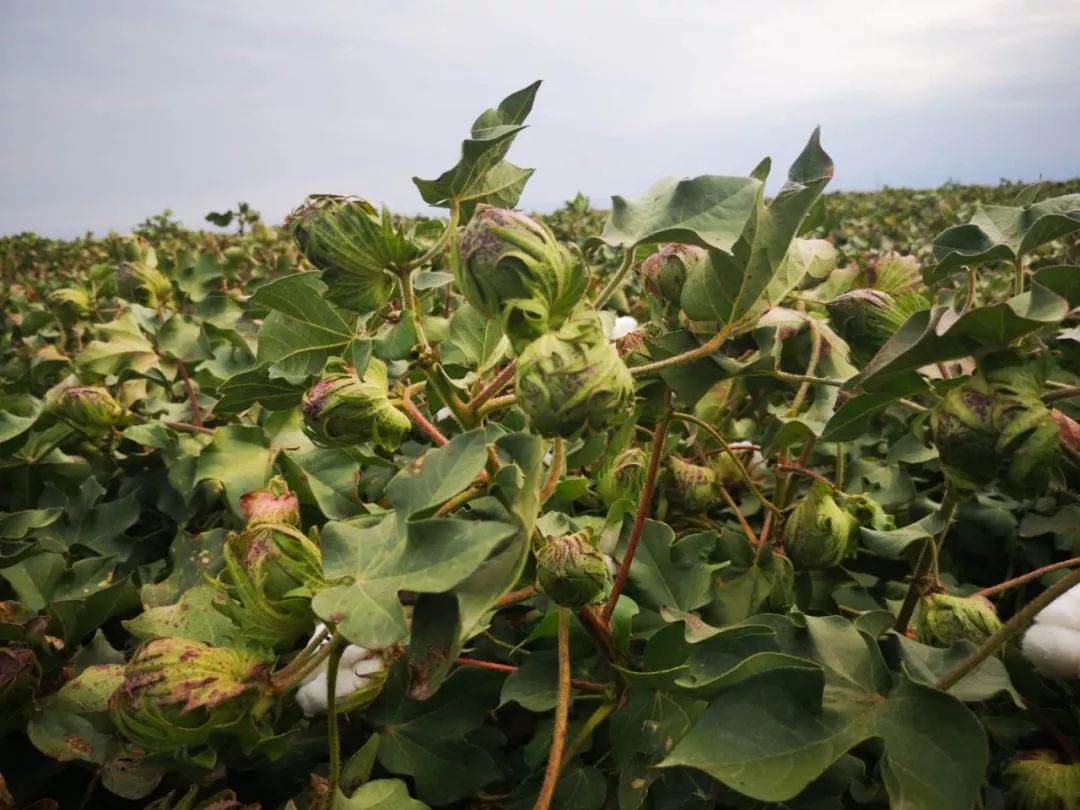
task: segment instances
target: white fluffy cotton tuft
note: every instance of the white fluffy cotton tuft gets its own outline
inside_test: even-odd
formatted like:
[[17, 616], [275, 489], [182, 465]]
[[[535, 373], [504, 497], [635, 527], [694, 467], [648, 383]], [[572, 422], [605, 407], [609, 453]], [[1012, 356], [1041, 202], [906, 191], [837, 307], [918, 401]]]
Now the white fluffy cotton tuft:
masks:
[[1037, 614], [1035, 622], [1025, 634], [1022, 643], [1022, 652], [1041, 675], [1054, 679], [1080, 678], [1080, 585], [1072, 588]]
[[610, 339], [617, 340], [622, 338], [634, 331], [638, 328], [638, 321], [634, 318], [630, 316], [619, 316], [616, 319], [613, 327], [609, 335]]
[[[369, 686], [369, 676], [384, 670], [386, 663], [381, 651], [366, 648], [355, 645], [349, 645], [344, 649], [339, 663], [335, 687], [335, 697], [340, 700]], [[328, 707], [327, 700], [328, 662], [324, 660], [316, 669], [306, 676], [296, 694], [296, 701], [307, 717], [325, 713]], [[321, 624], [316, 633], [322, 629]]]

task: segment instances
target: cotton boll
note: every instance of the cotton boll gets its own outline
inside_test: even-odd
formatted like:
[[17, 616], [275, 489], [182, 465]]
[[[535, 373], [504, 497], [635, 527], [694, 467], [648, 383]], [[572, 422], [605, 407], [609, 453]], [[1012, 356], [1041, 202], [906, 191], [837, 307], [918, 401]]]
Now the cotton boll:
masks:
[[1039, 673], [1048, 678], [1060, 679], [1080, 677], [1080, 630], [1040, 621], [1032, 626], [1025, 634], [1022, 644], [1022, 653], [1034, 666]]
[[[338, 668], [335, 686], [335, 695], [338, 701], [369, 686], [369, 676], [384, 670], [386, 663], [379, 650], [373, 650], [355, 645], [349, 645], [343, 650]], [[327, 712], [327, 695], [328, 661], [323, 661], [320, 666], [305, 677], [296, 695], [297, 703], [307, 717]]]
[[444, 406], [438, 410], [435, 416], [436, 421], [442, 421], [447, 419], [453, 414], [450, 408]]
[[1051, 603], [1038, 614], [1034, 620], [1038, 623], [1049, 624], [1061, 627], [1065, 627], [1080, 631], [1080, 585], [1073, 587]]
[[612, 556], [605, 553], [603, 555], [605, 563], [610, 573], [613, 578], [618, 574], [619, 566]]
[[638, 328], [638, 321], [634, 318], [630, 316], [620, 316], [616, 318], [613, 328], [608, 336], [613, 340], [617, 340], [624, 337]]

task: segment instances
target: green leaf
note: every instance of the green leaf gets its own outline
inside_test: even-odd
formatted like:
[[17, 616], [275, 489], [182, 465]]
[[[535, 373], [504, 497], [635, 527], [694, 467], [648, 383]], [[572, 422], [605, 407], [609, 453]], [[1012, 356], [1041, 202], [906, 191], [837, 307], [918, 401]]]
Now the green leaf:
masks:
[[379, 763], [391, 773], [409, 775], [414, 779], [418, 796], [433, 805], [446, 805], [460, 800], [502, 776], [489, 752], [466, 739], [466, 735], [483, 725], [486, 713], [495, 707], [502, 677], [489, 672], [459, 669], [432, 699], [421, 702], [405, 701], [389, 715], [375, 715], [372, 720], [381, 726], [382, 739], [378, 755]]
[[330, 449], [316, 448], [303, 451], [289, 451], [282, 456], [286, 472], [294, 490], [300, 493], [309, 492], [323, 514], [332, 519], [344, 519], [365, 512], [358, 491], [358, 485], [361, 469], [356, 459], [346, 449]]
[[931, 283], [965, 267], [1000, 260], [1011, 260], [1030, 252], [1039, 246], [1080, 229], [1080, 194], [1073, 193], [1022, 206], [980, 206], [969, 224], [949, 228], [938, 235], [933, 244], [933, 252], [938, 265], [926, 274], [927, 282]]
[[[903, 657], [903, 670], [913, 681], [931, 686], [974, 653], [977, 647], [969, 641], [954, 642], [947, 650], [922, 644], [901, 634], [891, 636], [901, 649]], [[987, 701], [1001, 693], [1008, 695], [1018, 707], [1023, 707], [1023, 700], [1012, 684], [1004, 664], [999, 658], [992, 656], [983, 661], [977, 668], [965, 676], [948, 690], [951, 695], [968, 704]]]
[[514, 207], [532, 171], [508, 164], [504, 159], [515, 137], [524, 127], [523, 123], [531, 110], [540, 82], [538, 81], [508, 96], [495, 108], [483, 112], [472, 126], [471, 137], [462, 143], [462, 157], [456, 165], [433, 180], [412, 179], [426, 203], [447, 208], [453, 202], [474, 204], [480, 202], [487, 202], [503, 207]]
[[731, 253], [754, 215], [763, 183], [753, 178], [704, 175], [692, 179], [666, 178], [653, 185], [640, 199], [628, 200], [620, 196], [613, 196], [611, 210], [601, 235], [588, 240], [590, 245], [602, 244], [630, 249], [638, 245], [671, 242], [693, 245]]
[[846, 388], [861, 388], [868, 392], [875, 392], [887, 385], [895, 376], [938, 362], [970, 355], [980, 356], [1005, 347], [1016, 339], [1062, 321], [1069, 311], [1069, 304], [1063, 297], [1034, 282], [1029, 291], [997, 304], [973, 309], [962, 315], [947, 307], [935, 307], [915, 313], [891, 337], [860, 374], [844, 383]]
[[218, 393], [221, 397], [213, 407], [213, 414], [221, 416], [229, 416], [241, 413], [258, 404], [270, 411], [288, 410], [300, 404], [304, 388], [282, 379], [270, 379], [269, 371], [273, 364], [265, 364], [229, 377], [218, 389]]
[[410, 797], [406, 783], [398, 779], [378, 779], [362, 785], [347, 798], [338, 793], [332, 804], [332, 810], [428, 810], [428, 805]]
[[221, 528], [193, 534], [179, 527], [169, 549], [169, 559], [170, 571], [167, 577], [159, 582], [144, 584], [140, 590], [140, 597], [146, 608], [173, 604], [192, 588], [205, 582], [205, 578], [217, 576], [223, 565], [223, 548], [227, 532]]
[[484, 468], [487, 462], [487, 439], [485, 429], [479, 428], [458, 435], [443, 447], [431, 449], [400, 471], [388, 485], [386, 491], [387, 498], [397, 512], [398, 521], [400, 525], [415, 515], [435, 508], [468, 487]]
[[13, 394], [0, 396], [0, 443], [8, 441], [30, 430], [43, 410], [44, 405], [43, 401], [27, 394]]
[[270, 446], [263, 430], [255, 426], [232, 425], [216, 429], [212, 441], [201, 451], [196, 470], [196, 483], [208, 479], [220, 481], [224, 487], [226, 496], [233, 511], [238, 517], [243, 517], [240, 500], [244, 494], [263, 487], [269, 479], [271, 472], [271, 464], [277, 450]]
[[685, 536], [676, 541], [673, 530], [666, 524], [650, 520], [646, 524], [629, 571], [631, 587], [630, 592], [641, 605], [656, 610], [663, 608], [676, 608], [683, 611], [691, 611], [704, 605], [711, 597], [713, 572], [725, 566], [708, 564], [708, 558], [716, 545], [715, 535], [710, 532], [701, 532]]
[[855, 440], [863, 436], [872, 417], [900, 399], [926, 392], [929, 387], [925, 380], [915, 372], [894, 377], [877, 393], [854, 396], [847, 400], [840, 406], [829, 420], [820, 438], [824, 441], [833, 442], [845, 442]]
[[405, 612], [397, 594], [401, 591], [428, 593], [446, 592], [474, 572], [499, 543], [515, 533], [516, 526], [496, 521], [472, 522], [449, 519], [413, 520], [401, 534], [398, 522], [392, 513], [375, 526], [360, 528], [339, 522], [328, 522], [321, 536], [325, 573], [329, 579], [349, 578], [349, 582], [322, 591], [315, 596], [311, 606], [323, 620], [336, 623], [341, 633], [352, 643], [369, 647], [387, 647], [405, 638], [408, 632]]
[[75, 760], [103, 764], [111, 739], [109, 735], [97, 730], [90, 720], [73, 712], [45, 709], [34, 713], [27, 726], [27, 735], [38, 750], [55, 760], [66, 762]]
[[815, 130], [803, 151], [789, 170], [787, 181], [772, 201], [766, 206], [759, 186], [753, 217], [738, 249], [711, 250], [709, 264], [688, 275], [681, 297], [682, 307], [688, 319], [704, 321], [718, 321], [735, 335], [752, 329], [761, 312], [777, 303], [795, 285], [791, 277], [802, 267], [808, 267], [812, 259], [794, 258], [785, 266], [785, 260], [805, 216], [833, 175], [833, 161], [820, 147], [819, 130]]
[[353, 338], [354, 330], [344, 315], [325, 299], [326, 286], [315, 273], [296, 273], [265, 284], [256, 291], [248, 305], [252, 307], [264, 307], [272, 311], [259, 329], [257, 361], [260, 366], [269, 365], [272, 377], [282, 377], [293, 383], [301, 382], [308, 376], [320, 371], [327, 357], [340, 352]]
[[149, 608], [138, 616], [123, 623], [125, 627], [136, 639], [145, 640], [157, 637], [174, 637], [198, 641], [217, 646], [236, 644], [243, 647], [243, 638], [238, 638], [235, 625], [213, 605], [224, 597], [211, 585], [197, 585], [184, 592], [176, 604]]
[[442, 358], [447, 365], [483, 370], [490, 367], [504, 356], [509, 345], [498, 320], [484, 317], [468, 303], [464, 303], [456, 309], [451, 319], [448, 338], [441, 346]]
[[112, 322], [99, 326], [96, 332], [103, 338], [89, 342], [76, 359], [76, 368], [97, 376], [119, 375], [125, 371], [132, 375], [145, 374], [159, 365], [159, 358], [150, 340], [143, 334], [132, 312], [127, 312]]
[[7, 539], [22, 539], [35, 530], [49, 526], [59, 519], [63, 512], [63, 507], [52, 507], [45, 509], [37, 509], [8, 513], [0, 513], [0, 538]]

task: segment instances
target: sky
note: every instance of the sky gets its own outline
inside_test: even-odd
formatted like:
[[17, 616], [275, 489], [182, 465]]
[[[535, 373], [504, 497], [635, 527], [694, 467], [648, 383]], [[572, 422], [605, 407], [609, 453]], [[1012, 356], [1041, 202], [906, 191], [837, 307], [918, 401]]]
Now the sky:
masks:
[[604, 207], [612, 193], [634, 198], [664, 176], [744, 175], [767, 154], [779, 180], [816, 125], [838, 168], [831, 189], [868, 190], [889, 186], [935, 187], [946, 181], [995, 183], [999, 180], [1080, 177], [1080, 0], [755, 0], [549, 0], [528, 3], [503, 0], [341, 0], [169, 0], [1, 0], [0, 19], [0, 234], [30, 230], [54, 237], [129, 229], [147, 216], [171, 207], [186, 225], [201, 226], [204, 214], [245, 200], [277, 223], [309, 193], [351, 193], [406, 214], [426, 211], [410, 177], [434, 177], [453, 164], [475, 115], [535, 79], [544, 79], [529, 124], [509, 155], [516, 164], [537, 169], [519, 205], [528, 210], [552, 210], [579, 190]]

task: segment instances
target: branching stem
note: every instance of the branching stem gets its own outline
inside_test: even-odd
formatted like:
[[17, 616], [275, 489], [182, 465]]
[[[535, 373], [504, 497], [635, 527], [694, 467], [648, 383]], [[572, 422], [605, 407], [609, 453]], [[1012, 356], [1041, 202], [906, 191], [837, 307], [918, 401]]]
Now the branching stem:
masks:
[[557, 639], [558, 647], [558, 673], [557, 702], [555, 711], [553, 736], [543, 783], [534, 810], [547, 810], [551, 807], [562, 766], [563, 754], [566, 746], [571, 684], [570, 671], [569, 638], [569, 608], [559, 607]]

